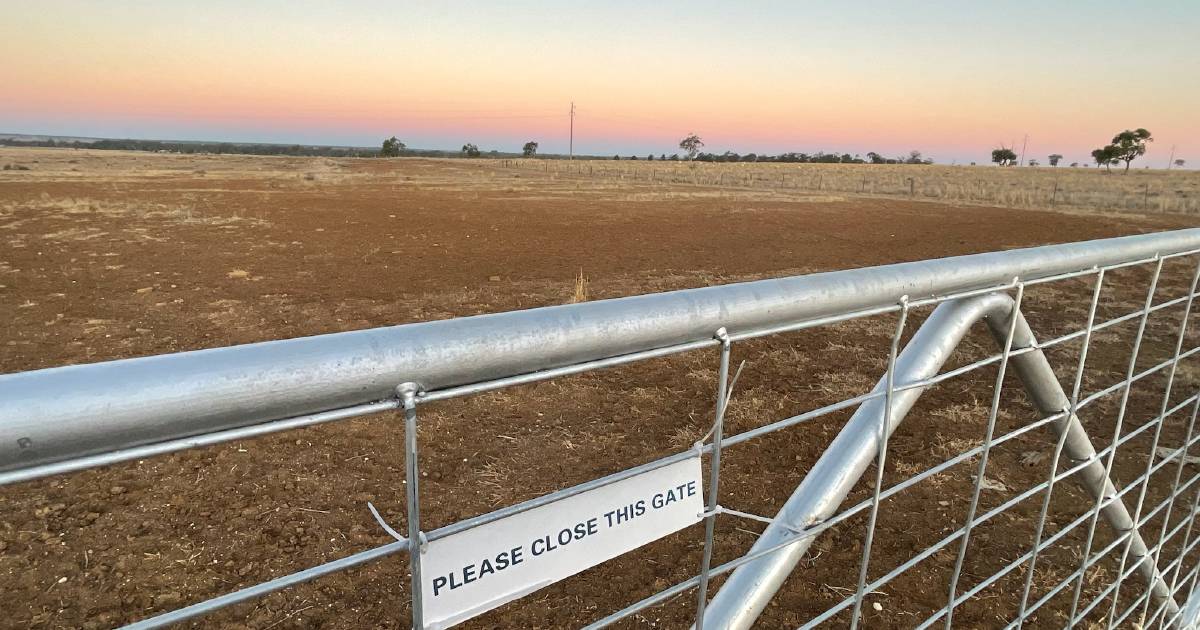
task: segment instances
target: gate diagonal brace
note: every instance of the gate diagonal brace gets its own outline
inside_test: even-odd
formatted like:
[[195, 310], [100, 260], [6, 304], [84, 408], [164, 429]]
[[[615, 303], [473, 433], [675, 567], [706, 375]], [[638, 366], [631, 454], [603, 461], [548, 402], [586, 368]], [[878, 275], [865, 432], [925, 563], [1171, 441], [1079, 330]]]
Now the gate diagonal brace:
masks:
[[[706, 628], [749, 630], [817, 537], [796, 534], [832, 516], [874, 459], [878, 448], [879, 427], [885, 414], [886, 397], [877, 396], [862, 403], [747, 554], [786, 544], [788, 539], [797, 538], [796, 543], [742, 565], [733, 572], [708, 605], [703, 622]], [[1012, 339], [1012, 349], [1036, 348], [1012, 356], [1010, 361], [1029, 397], [1043, 417], [1061, 416], [1050, 424], [1058, 437], [1065, 435], [1064, 456], [1075, 462], [1094, 460], [1075, 476], [1094, 500], [1118, 494], [1077, 415], [1061, 413], [1071, 405], [1023, 315], [1018, 311]], [[1001, 347], [1007, 340], [1015, 303], [1008, 294], [995, 293], [944, 302], [937, 307], [912, 338], [896, 361], [894, 382], [900, 384], [919, 381], [935, 376], [972, 326], [982, 318]], [[1133, 531], [1129, 543], [1130, 558], [1139, 559], [1137, 570], [1149, 586], [1154, 603], [1167, 605], [1168, 617], [1180, 611], [1139, 532]], [[928, 386], [895, 390], [892, 397], [891, 424], [886, 428], [890, 436]], [[1119, 498], [1102, 509], [1104, 520], [1119, 533], [1135, 530], [1129, 510]], [[876, 384], [873, 393], [886, 392], [887, 375]]]

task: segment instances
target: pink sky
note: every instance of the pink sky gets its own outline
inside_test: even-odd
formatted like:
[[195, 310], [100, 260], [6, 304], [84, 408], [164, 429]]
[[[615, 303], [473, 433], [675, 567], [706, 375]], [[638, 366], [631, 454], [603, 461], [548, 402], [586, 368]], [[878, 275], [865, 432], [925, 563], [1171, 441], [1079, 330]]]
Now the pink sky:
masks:
[[[788, 150], [896, 154], [917, 148], [941, 162], [986, 161], [991, 148], [1030, 136], [1029, 154], [1040, 159], [1052, 151], [1080, 161], [1122, 128], [1147, 126], [1156, 136], [1146, 163], [1163, 166], [1173, 144], [1184, 159], [1194, 150], [1200, 163], [1200, 82], [1193, 37], [1200, 29], [1200, 8], [1190, 3], [1039, 3], [1019, 1], [999, 6], [917, 3], [861, 3], [850, 9], [814, 4], [607, 3], [558, 5], [550, 2], [409, 4], [366, 0], [336, 4], [311, 2], [101, 3], [55, 1], [0, 6], [7, 37], [1, 41], [0, 132], [371, 145], [394, 133], [413, 147], [452, 148], [471, 141], [486, 149], [517, 150], [525, 140], [538, 140], [544, 151], [566, 151], [568, 103], [577, 102], [576, 151], [587, 154], [673, 153], [679, 138], [692, 130], [704, 136], [708, 150], [771, 153]], [[1123, 51], [1098, 50], [1114, 29], [1135, 33]]]

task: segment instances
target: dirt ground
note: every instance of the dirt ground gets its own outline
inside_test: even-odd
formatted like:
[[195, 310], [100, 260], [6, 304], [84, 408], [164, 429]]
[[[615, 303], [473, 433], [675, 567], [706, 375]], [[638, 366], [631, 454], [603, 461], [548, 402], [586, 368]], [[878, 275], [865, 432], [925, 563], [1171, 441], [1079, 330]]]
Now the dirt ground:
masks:
[[[570, 301], [581, 271], [592, 299], [1191, 226], [1188, 217], [1056, 213], [645, 182], [612, 182], [464, 160], [343, 160], [0, 149], [0, 163], [28, 167], [0, 172], [0, 373], [558, 304]], [[0, 583], [6, 628], [105, 628], [127, 623], [389, 542], [365, 508], [371, 500], [395, 526], [404, 523], [402, 423], [386, 414], [0, 488]], [[430, 529], [685, 449], [709, 430], [716, 380], [716, 352], [699, 352], [421, 407], [423, 524]], [[894, 317], [881, 317], [734, 345], [734, 360], [747, 362], [729, 411], [727, 432], [737, 433], [868, 391], [883, 372]], [[695, 526], [470, 621], [466, 627], [578, 627], [697, 573], [702, 535]], [[408, 627], [407, 560], [395, 556], [230, 608], [185, 626], [265, 628]], [[884, 482], [889, 486], [982, 442], [995, 374], [990, 366], [931, 388], [892, 439]], [[722, 473], [721, 504], [772, 517], [847, 418], [845, 411], [728, 449]], [[881, 508], [869, 577], [875, 579], [961, 525], [970, 498], [974, 459], [889, 498]], [[759, 622], [763, 628], [795, 627], [846, 598], [855, 585], [865, 519], [855, 517], [822, 535]], [[912, 627], [945, 603], [956, 542], [869, 596], [866, 627]], [[1040, 493], [973, 530], [960, 593], [1028, 551]], [[1053, 436], [1037, 429], [993, 451], [981, 513], [1046, 479]], [[1085, 322], [1092, 278], [1030, 288], [1025, 299], [1028, 318], [1042, 340], [1078, 329]], [[1098, 333], [1083, 383], [1085, 395], [1122, 380], [1137, 320]], [[959, 627], [995, 627], [1014, 617], [1024, 575], [1020, 568], [955, 611]], [[1150, 272], [1138, 268], [1109, 274], [1099, 310], [1101, 320], [1140, 308]], [[1138, 371], [1170, 358], [1183, 307], [1162, 310], [1150, 318]], [[1039, 559], [1034, 598], [1078, 567], [1084, 532], [1079, 530]], [[1155, 417], [1162, 402], [1165, 371], [1142, 380], [1131, 392], [1123, 435]], [[621, 627], [686, 627], [695, 611], [695, 591], [622, 621]], [[724, 515], [718, 522], [717, 562], [734, 559], [752, 544], [761, 524]], [[1120, 406], [1120, 394], [1105, 397], [1081, 415], [1098, 446], [1109, 443]], [[1056, 489], [1046, 535], [1083, 513], [1089, 500], [1068, 481]], [[1125, 485], [1144, 471], [1152, 430], [1121, 449], [1114, 475]], [[1010, 377], [996, 431], [1009, 431], [1037, 418]], [[1167, 263], [1156, 302], [1186, 294], [1195, 259]], [[1171, 403], [1197, 392], [1200, 359], [1188, 359], [1179, 368]], [[1048, 352], [1068, 391], [1080, 345], [1067, 343]], [[1030, 627], [1061, 627], [1070, 587], [1030, 621]], [[994, 342], [974, 333], [952, 362], [960, 364], [995, 352]], [[1119, 560], [1119, 548], [1089, 574], [1085, 597], [1108, 583]], [[1160, 442], [1173, 448], [1182, 444], [1190, 409], [1169, 418]], [[1176, 469], [1170, 465], [1153, 478], [1147, 507], [1165, 498]], [[1140, 592], [1135, 579], [1122, 592], [1122, 608]], [[1161, 513], [1145, 527], [1152, 545], [1162, 522]], [[1200, 343], [1194, 316], [1184, 349]], [[1101, 523], [1095, 551], [1113, 539]], [[914, 311], [911, 333], [929, 311]], [[863, 481], [851, 500], [869, 496]], [[1106, 604], [1087, 618], [1102, 620]], [[845, 626], [847, 612], [828, 623]]]

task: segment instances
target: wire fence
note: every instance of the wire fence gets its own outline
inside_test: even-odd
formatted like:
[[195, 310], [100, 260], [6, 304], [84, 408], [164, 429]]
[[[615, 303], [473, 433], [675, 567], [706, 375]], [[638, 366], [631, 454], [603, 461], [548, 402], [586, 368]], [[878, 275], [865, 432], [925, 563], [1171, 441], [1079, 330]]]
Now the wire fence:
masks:
[[[908, 293], [891, 302], [755, 327], [716, 327], [712, 336], [443, 388], [426, 388], [417, 381], [400, 382], [393, 398], [265, 424], [258, 424], [29, 467], [0, 471], [4, 483], [385, 410], [402, 410], [405, 424], [406, 521], [401, 533], [370, 507], [394, 542], [132, 624], [132, 628], [163, 627], [394, 554], [407, 554], [413, 627], [444, 627], [423, 617], [424, 557], [431, 543], [685, 461], [701, 458], [708, 475], [700, 532], [701, 551], [694, 575], [599, 618], [576, 620], [589, 629], [636, 622], [653, 606], [691, 611], [696, 628], [750, 628], [778, 597], [805, 601], [797, 627], [1023, 627], [1189, 627], [1197, 621], [1196, 581], [1200, 578], [1200, 533], [1192, 528], [1200, 508], [1200, 435], [1195, 426], [1200, 404], [1200, 335], [1193, 324], [1200, 268], [1199, 236], [1171, 252], [1130, 258], [1127, 249], [1100, 246], [1110, 261], [922, 295]], [[660, 358], [715, 351], [716, 380], [711, 428], [694, 445], [606, 476], [427, 531], [422, 526], [421, 461], [418, 428], [424, 405]], [[762, 341], [866, 321], [887, 332], [882, 376], [872, 390], [730, 432], [728, 411], [739, 404], [739, 379]], [[753, 508], [722, 488], [733, 455], [753, 474], [785, 474], [769, 466], [754, 467], [769, 437], [821, 426], [831, 420], [840, 428], [813, 465], [798, 472], [803, 479], [775, 514]], [[906, 435], [905, 418], [930, 414], [923, 393], [989, 380], [988, 402], [957, 419], [974, 438], [929, 451], [924, 459], [899, 459], [892, 441]], [[1006, 463], [1019, 445], [1029, 468], [1019, 476], [996, 466], [998, 452]], [[721, 540], [750, 524], [762, 528], [747, 549]], [[902, 582], [911, 591], [902, 609], [880, 593]], [[979, 352], [978, 328], [988, 329], [996, 350]], [[1017, 478], [1040, 479], [1026, 488], [1013, 487]], [[821, 567], [820, 586], [805, 575]], [[813, 554], [814, 543], [823, 538], [831, 545]], [[1037, 339], [1037, 329], [1054, 330], [1048, 338]], [[1068, 327], [1070, 313], [1083, 321]]]
[[717, 187], [725, 191], [814, 195], [847, 194], [1026, 208], [1080, 209], [1088, 211], [1173, 213], [1186, 214], [1200, 212], [1200, 178], [1187, 171], [1132, 171], [1133, 177], [1082, 168], [1016, 169], [960, 166], [798, 164], [772, 163], [706, 163], [679, 161], [639, 161], [499, 159], [480, 162], [508, 170], [541, 173], [547, 176], [603, 181], [640, 182], [650, 185]]

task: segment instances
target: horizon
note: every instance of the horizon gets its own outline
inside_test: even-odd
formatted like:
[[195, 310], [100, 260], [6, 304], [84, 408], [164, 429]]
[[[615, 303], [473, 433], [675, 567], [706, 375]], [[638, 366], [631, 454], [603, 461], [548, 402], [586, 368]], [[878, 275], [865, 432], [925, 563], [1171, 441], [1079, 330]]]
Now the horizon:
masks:
[[[226, 145], [253, 147], [272, 146], [323, 149], [343, 149], [379, 152], [379, 147], [372, 145], [339, 145], [312, 143], [280, 142], [261, 142], [246, 140], [156, 138], [127, 138], [59, 135], [31, 133], [16, 133], [0, 131], [0, 147], [24, 148], [24, 145], [6, 145], [3, 141], [10, 139], [18, 142], [39, 141], [34, 139], [42, 138], [65, 142], [80, 141], [123, 141], [171, 144]], [[661, 153], [642, 155], [627, 152], [610, 155], [574, 153], [575, 160], [609, 160], [615, 157], [624, 160], [644, 160], [648, 157], [654, 161], [668, 160], [673, 156], [680, 161], [714, 162], [702, 159], [690, 160], [677, 149], [672, 153]], [[439, 156], [401, 155], [395, 158], [427, 159], [431, 157], [439, 159], [457, 159], [461, 149], [449, 147], [423, 147], [405, 146], [404, 151], [415, 153], [435, 153], [452, 154]], [[478, 147], [482, 154], [479, 158], [486, 158], [493, 152], [507, 158], [515, 157], [536, 159], [541, 157], [568, 158], [568, 153], [547, 152], [539, 150], [535, 156], [523, 156], [520, 149], [494, 149], [487, 147]], [[1183, 166], [1159, 167], [1143, 162], [1137, 170], [1200, 170], [1200, 164], [1187, 163]], [[917, 165], [962, 166], [1000, 166], [989, 162], [924, 162]], [[1104, 168], [1093, 163], [1086, 162], [1070, 163], [1064, 159], [1059, 165], [1064, 168]], [[1047, 161], [1035, 156], [1027, 156], [1027, 160], [1036, 160], [1037, 164], [1011, 165], [1016, 166], [1054, 168]], [[904, 165], [909, 155], [881, 155], [885, 158], [897, 160], [890, 165]], [[771, 158], [790, 152], [782, 152], [778, 154], [755, 154], [762, 158]], [[381, 156], [357, 156], [346, 157], [361, 159], [373, 159]], [[822, 164], [836, 165], [840, 163], [815, 162], [803, 162], [811, 165]], [[68, 148], [89, 149], [87, 146], [73, 147], [59, 146], [51, 148]], [[1111, 167], [1117, 171], [1125, 170], [1121, 165]], [[866, 155], [852, 154], [856, 158], [866, 159]], [[827, 154], [845, 155], [845, 152], [828, 152]], [[148, 149], [124, 149], [131, 151], [144, 151]], [[245, 155], [265, 155], [251, 152]], [[110, 146], [99, 150], [113, 150]], [[700, 156], [711, 152], [701, 151]], [[228, 154], [240, 154], [236, 150]], [[742, 158], [750, 154], [739, 154]], [[864, 165], [872, 165], [868, 160]]]
[[[226, 0], [195, 6], [144, 4], [94, 5], [72, 0], [0, 8], [11, 35], [0, 43], [8, 59], [30, 59], [0, 69], [0, 82], [11, 88], [0, 106], [0, 128], [19, 134], [136, 139], [374, 147], [393, 134], [412, 148], [450, 151], [470, 141], [485, 151], [517, 152], [530, 139], [545, 153], [567, 154], [570, 102], [576, 102], [575, 153], [594, 156], [679, 154], [678, 140], [693, 131], [705, 139], [705, 151], [769, 154], [792, 152], [903, 155], [915, 149], [940, 163], [989, 163], [991, 150], [1003, 144], [1019, 152], [1027, 134], [1026, 159], [1062, 153], [1064, 163], [1091, 163], [1090, 152], [1126, 128], [1150, 128], [1156, 140], [1135, 167], [1165, 168], [1173, 145], [1180, 159], [1200, 143], [1200, 125], [1191, 113], [1200, 103], [1200, 84], [1185, 79], [1200, 70], [1187, 38], [1200, 29], [1200, 6], [1167, 0], [1131, 6], [1110, 2], [1045, 6], [1025, 0], [1002, 6], [866, 3], [855, 7], [636, 3], [561, 6], [528, 1], [502, 6], [454, 2], [431, 6], [361, 1], [337, 5], [265, 1], [246, 6]], [[1131, 51], [1108, 52], [1113, 33], [1128, 34]]]

